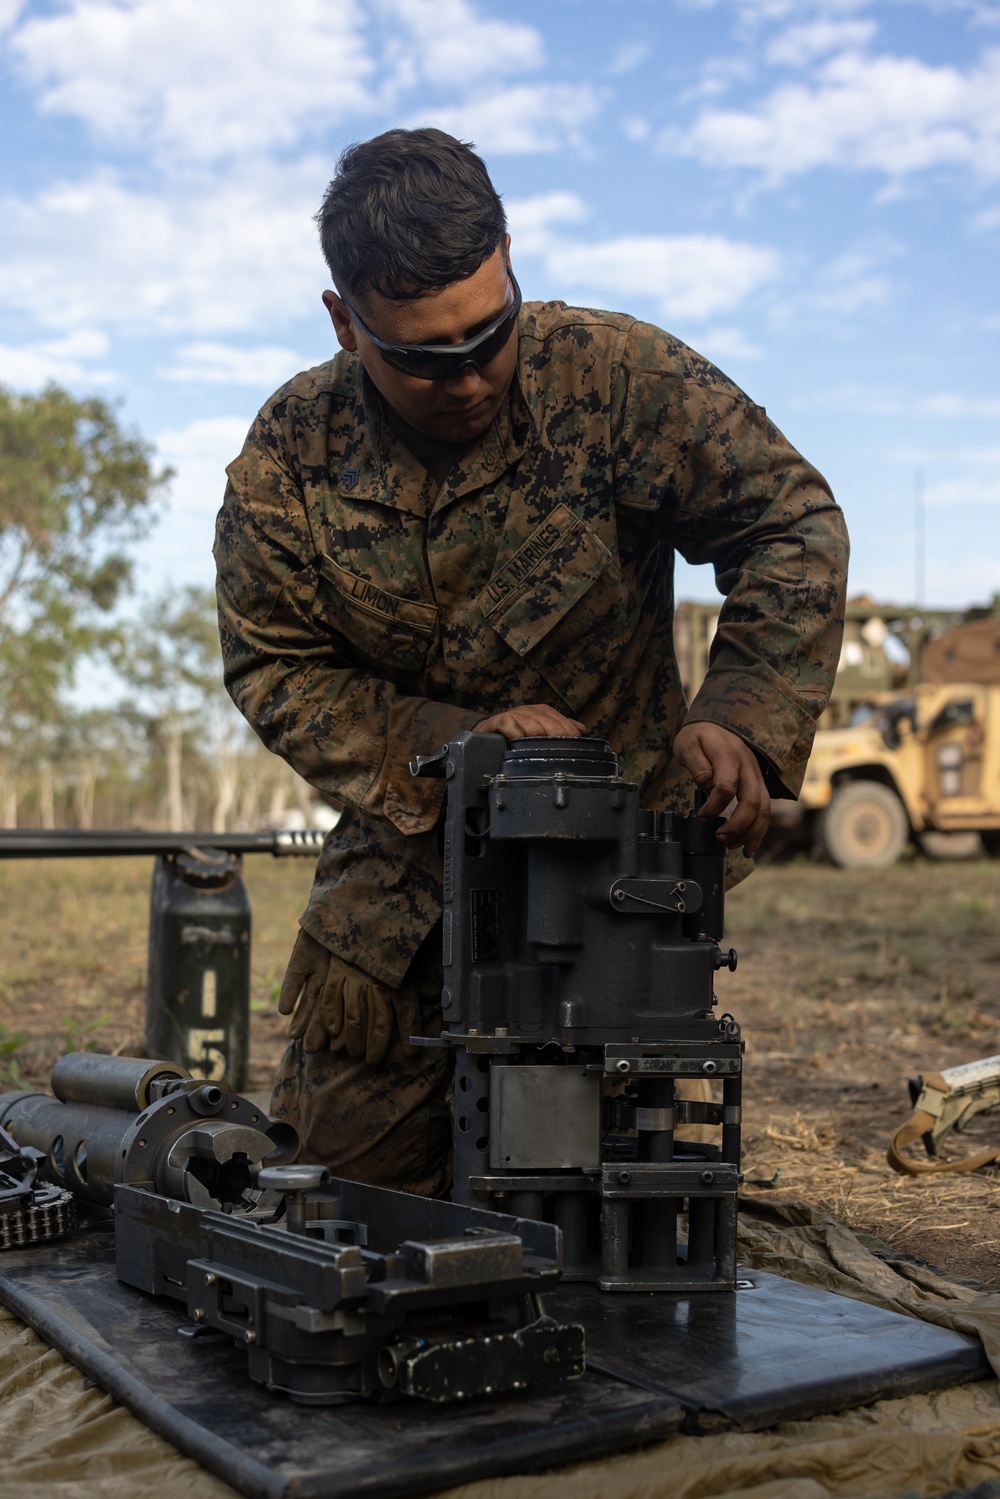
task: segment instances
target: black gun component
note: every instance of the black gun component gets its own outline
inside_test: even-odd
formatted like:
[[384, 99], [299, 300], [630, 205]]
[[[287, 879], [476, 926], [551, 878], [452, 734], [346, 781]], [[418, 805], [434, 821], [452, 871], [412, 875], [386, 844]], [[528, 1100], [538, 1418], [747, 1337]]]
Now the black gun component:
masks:
[[6, 1130], [0, 1127], [0, 1250], [18, 1248], [28, 1244], [46, 1242], [62, 1237], [75, 1227], [75, 1205], [72, 1195], [66, 1190], [39, 1181], [39, 1168], [45, 1156], [31, 1147], [19, 1145]]
[[[526, 738], [508, 748], [502, 736], [462, 733], [439, 753], [412, 763], [413, 774], [446, 776], [449, 785], [444, 830], [443, 985], [444, 1043], [456, 1046], [455, 1181], [459, 1201], [507, 1204], [510, 1211], [556, 1222], [564, 1232], [564, 1276], [595, 1281], [606, 1290], [735, 1288], [742, 1048], [736, 1021], [714, 1014], [714, 973], [735, 966], [735, 952], [722, 952], [724, 851], [711, 824], [666, 812], [639, 810], [637, 787], [621, 778], [613, 749], [599, 740]], [[718, 1081], [718, 1100], [687, 1103], [677, 1098], [677, 1082], [694, 1077]], [[717, 1126], [718, 1144], [685, 1143], [675, 1131], [686, 1122]], [[687, 1213], [687, 1247], [678, 1244], [678, 1218]]]
[[326, 835], [318, 830], [296, 830], [250, 833], [229, 833], [123, 830], [0, 830], [0, 858], [127, 856], [146, 854], [163, 855], [184, 853], [194, 849], [209, 849], [236, 855], [251, 853], [269, 853], [275, 857], [319, 855]]
[[82, 1053], [63, 1057], [52, 1072], [54, 1096], [25, 1093], [0, 1095], [0, 1119], [38, 1170], [75, 1196], [99, 1205], [114, 1204], [116, 1269], [119, 1280], [148, 1293], [172, 1297], [186, 1305], [193, 1335], [214, 1330], [245, 1346], [251, 1378], [308, 1405], [410, 1396], [442, 1402], [576, 1378], [584, 1370], [583, 1329], [545, 1316], [539, 1299], [560, 1277], [560, 1234], [553, 1226], [333, 1179], [323, 1167], [290, 1165], [298, 1144], [293, 1128], [271, 1120], [254, 1104], [213, 1083], [192, 1079], [172, 1064]]

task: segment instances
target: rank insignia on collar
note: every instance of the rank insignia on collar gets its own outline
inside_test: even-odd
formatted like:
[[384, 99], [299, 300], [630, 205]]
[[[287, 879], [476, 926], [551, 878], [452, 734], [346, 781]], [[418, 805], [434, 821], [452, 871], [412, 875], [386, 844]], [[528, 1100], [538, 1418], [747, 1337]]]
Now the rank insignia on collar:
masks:
[[345, 468], [340, 471], [340, 483], [343, 488], [348, 491], [352, 490], [356, 485], [360, 476], [360, 469], [356, 468]]

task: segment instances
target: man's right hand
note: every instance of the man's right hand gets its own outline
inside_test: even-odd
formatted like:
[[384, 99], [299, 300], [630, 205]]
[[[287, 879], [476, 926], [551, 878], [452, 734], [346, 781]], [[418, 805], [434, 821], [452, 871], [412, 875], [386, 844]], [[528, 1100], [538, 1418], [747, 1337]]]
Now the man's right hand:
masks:
[[568, 718], [547, 704], [530, 704], [517, 706], [487, 718], [475, 726], [475, 732], [501, 734], [509, 741], [532, 737], [580, 737], [588, 731], [583, 723]]

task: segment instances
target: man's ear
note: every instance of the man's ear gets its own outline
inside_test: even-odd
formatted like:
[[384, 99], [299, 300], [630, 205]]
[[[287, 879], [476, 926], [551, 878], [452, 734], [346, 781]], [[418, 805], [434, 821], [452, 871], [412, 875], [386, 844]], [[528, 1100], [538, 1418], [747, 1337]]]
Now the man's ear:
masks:
[[337, 293], [331, 290], [323, 291], [322, 299], [331, 319], [338, 342], [343, 349], [349, 352], [355, 352], [359, 349], [351, 314], [347, 305]]

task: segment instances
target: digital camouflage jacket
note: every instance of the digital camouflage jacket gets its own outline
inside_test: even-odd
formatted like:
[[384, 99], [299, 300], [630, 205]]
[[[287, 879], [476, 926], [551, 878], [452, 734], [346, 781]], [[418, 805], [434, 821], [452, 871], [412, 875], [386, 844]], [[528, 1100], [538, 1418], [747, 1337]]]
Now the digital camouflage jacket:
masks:
[[[684, 719], [716, 721], [744, 738], [770, 770], [771, 790], [795, 795], [840, 654], [847, 549], [843, 519], [824, 480], [732, 382], [674, 337], [629, 317], [553, 304], [525, 304], [520, 318], [518, 368], [506, 406], [487, 433], [459, 456], [439, 488], [390, 428], [357, 356], [343, 354], [292, 379], [263, 406], [229, 475], [216, 541], [222, 648], [228, 689], [259, 737], [317, 788], [349, 809], [326, 843], [302, 926], [345, 959], [395, 985], [440, 912], [440, 861], [436, 832], [445, 784], [411, 778], [407, 763], [497, 711], [519, 703], [548, 702], [612, 744], [647, 806], [684, 806], [693, 787], [671, 756], [672, 739]], [[707, 678], [688, 709], [681, 687], [672, 639], [674, 549], [693, 563], [712, 563], [724, 600]]]

